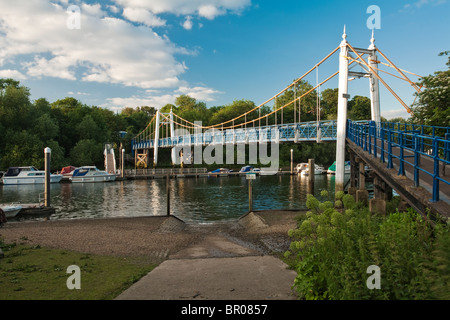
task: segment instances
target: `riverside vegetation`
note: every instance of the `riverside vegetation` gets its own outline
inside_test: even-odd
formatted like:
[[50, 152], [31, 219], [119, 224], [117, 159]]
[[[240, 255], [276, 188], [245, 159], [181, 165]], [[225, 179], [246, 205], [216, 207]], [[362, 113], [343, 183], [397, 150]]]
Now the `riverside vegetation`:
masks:
[[[337, 193], [334, 202], [329, 200], [327, 191], [321, 191], [322, 202], [310, 194], [307, 198], [307, 206], [310, 211], [298, 218], [298, 228], [289, 231], [289, 235], [292, 240], [289, 250], [284, 255], [286, 262], [298, 273], [293, 286], [298, 294], [299, 299], [360, 300], [446, 300], [450, 299], [450, 236], [448, 223], [440, 221], [435, 224], [420, 215], [410, 208], [404, 212], [399, 212], [395, 200], [388, 207], [390, 213], [385, 216], [371, 214], [366, 206], [355, 202], [353, 197], [342, 192]], [[381, 288], [369, 290], [366, 282], [371, 275], [367, 271], [368, 267], [374, 265], [380, 269]]]
[[[104, 256], [64, 250], [47, 248], [37, 245], [33, 246], [26, 244], [27, 239], [22, 239], [21, 243], [5, 243], [0, 236], [0, 247], [3, 251], [5, 256], [0, 261], [0, 300], [109, 300], [114, 298], [153, 269], [156, 265], [139, 258]], [[81, 290], [69, 290], [66, 283], [70, 275], [67, 271], [69, 265], [78, 265], [82, 273], [81, 284]]]

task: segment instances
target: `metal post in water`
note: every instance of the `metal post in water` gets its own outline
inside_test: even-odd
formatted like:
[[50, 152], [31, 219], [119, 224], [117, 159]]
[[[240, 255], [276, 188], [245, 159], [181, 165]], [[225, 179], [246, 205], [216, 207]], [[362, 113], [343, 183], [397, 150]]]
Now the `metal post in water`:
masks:
[[167, 200], [167, 216], [170, 216], [170, 174], [167, 174], [166, 183]]
[[314, 188], [315, 170], [315, 163], [314, 159], [309, 159], [308, 162], [308, 172], [308, 192], [309, 194], [314, 195]]
[[51, 185], [50, 176], [50, 169], [51, 153], [51, 149], [47, 147], [47, 148], [44, 149], [45, 159], [45, 184], [44, 203], [45, 207], [50, 207], [51, 203], [50, 196], [50, 183]]
[[291, 168], [290, 173], [292, 176], [293, 172], [293, 149], [290, 150], [291, 154]]
[[121, 166], [122, 164], [121, 171], [121, 177], [124, 178], [124, 162], [125, 156], [124, 158], [125, 150], [126, 149], [122, 149], [122, 157]]
[[252, 212], [253, 211], [252, 190], [252, 180], [248, 180], [249, 188], [249, 212]]

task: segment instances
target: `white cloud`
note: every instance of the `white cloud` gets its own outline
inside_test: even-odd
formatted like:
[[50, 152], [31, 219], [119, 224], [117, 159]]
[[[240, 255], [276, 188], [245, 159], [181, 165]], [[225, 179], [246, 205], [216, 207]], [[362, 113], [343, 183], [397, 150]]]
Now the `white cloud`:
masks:
[[[182, 26], [188, 30], [194, 28], [193, 20], [200, 18], [213, 19], [220, 15], [231, 13], [238, 13], [250, 5], [251, 0], [114, 0], [109, 4], [87, 4], [80, 0], [73, 1], [63, 0], [17, 0], [13, 2], [0, 1], [0, 76], [21, 80], [25, 79], [50, 77], [73, 81], [94, 82], [134, 87], [144, 89], [145, 94], [128, 97], [109, 97], [107, 105], [101, 105], [114, 110], [119, 110], [127, 106], [134, 107], [147, 105], [159, 108], [169, 103], [173, 103], [178, 95], [186, 94], [198, 100], [209, 102], [215, 100], [215, 95], [222, 93], [206, 86], [192, 86], [180, 78], [188, 69], [184, 62], [177, 60], [178, 55], [197, 55], [197, 50], [190, 50], [177, 46], [165, 35], [158, 34], [153, 28], [167, 28], [167, 21], [161, 18], [161, 14], [182, 16]], [[65, 11], [72, 3], [80, 7], [80, 29], [69, 29], [67, 22], [75, 13]], [[71, 91], [73, 95], [89, 95], [79, 92]]]
[[166, 25], [166, 21], [159, 18], [149, 11], [145, 9], [139, 8], [125, 8], [123, 11], [123, 16], [127, 19], [135, 22], [142, 23], [150, 27], [158, 27]]
[[82, 13], [87, 14], [93, 16], [101, 17], [104, 16], [104, 12], [102, 11], [101, 6], [102, 5], [98, 4], [91, 5], [83, 3], [80, 8]]
[[218, 16], [225, 14], [228, 12], [239, 12], [251, 4], [251, 0], [153, 0], [149, 1], [141, 0], [114, 0], [117, 4], [126, 8], [143, 8], [148, 10], [155, 14], [168, 13], [179, 15], [197, 15], [209, 19], [213, 19]]
[[143, 97], [135, 96], [124, 98], [118, 97], [106, 99], [109, 102], [101, 107], [107, 108], [113, 111], [118, 111], [120, 112], [123, 108], [128, 107], [134, 108], [142, 106], [150, 106], [159, 109], [168, 104], [173, 104], [176, 97], [173, 95], [168, 94], [164, 95], [158, 96], [153, 96]]
[[27, 77], [20, 72], [16, 70], [6, 69], [4, 70], [0, 70], [0, 78], [11, 78], [17, 80], [23, 80]]
[[70, 91], [66, 93], [69, 95], [75, 95], [84, 96], [88, 96], [92, 95], [90, 93], [78, 92], [75, 93], [75, 92]]
[[192, 18], [191, 16], [187, 16], [185, 22], [182, 24], [183, 28], [187, 30], [191, 30], [193, 26]]
[[199, 86], [191, 88], [184, 86], [182, 86], [176, 91], [181, 94], [188, 95], [191, 97], [201, 101], [212, 102], [210, 101], [215, 101], [215, 98], [214, 98], [216, 94], [220, 94], [221, 92], [210, 88], [202, 87]]
[[130, 107], [134, 108], [142, 106], [150, 106], [159, 109], [168, 104], [174, 104], [177, 97], [183, 94], [187, 95], [200, 101], [210, 102], [215, 100], [215, 96], [221, 92], [210, 88], [199, 86], [191, 88], [187, 86], [180, 86], [178, 89], [171, 93], [162, 93], [157, 90], [145, 90], [146, 94], [141, 96], [137, 95], [129, 97], [116, 97], [107, 99], [108, 103], [102, 106], [103, 107], [115, 111], [119, 111], [126, 107]]
[[420, 8], [427, 5], [439, 5], [444, 4], [448, 2], [448, 0], [417, 0], [417, 1], [410, 3], [405, 4], [402, 8], [407, 9], [413, 7]]
[[99, 5], [82, 5], [80, 29], [69, 30], [66, 26], [68, 15], [65, 6], [42, 1], [17, 0], [13, 2], [0, 2], [0, 49], [0, 68], [6, 61], [10, 62], [20, 55], [23, 62], [15, 73], [37, 78], [47, 76], [71, 80], [80, 80], [119, 84], [144, 88], [161, 88], [176, 87], [180, 85], [180, 75], [185, 72], [186, 66], [176, 60], [175, 54], [190, 54], [188, 50], [176, 46], [168, 38], [160, 36], [151, 29], [144, 26], [135, 26], [126, 21], [106, 16]]
[[385, 117], [388, 120], [395, 118], [401, 117], [405, 119], [407, 119], [411, 116], [410, 115], [406, 110], [407, 109], [403, 108], [401, 109], [388, 110], [386, 111], [381, 111], [381, 116]]

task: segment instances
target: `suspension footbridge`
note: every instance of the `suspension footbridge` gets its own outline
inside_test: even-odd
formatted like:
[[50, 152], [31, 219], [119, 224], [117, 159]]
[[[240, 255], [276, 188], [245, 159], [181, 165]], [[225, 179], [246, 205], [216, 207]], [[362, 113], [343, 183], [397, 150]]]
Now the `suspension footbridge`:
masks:
[[[336, 168], [335, 191], [343, 191], [345, 186], [344, 173], [346, 150], [350, 152], [352, 163], [351, 188], [364, 189], [363, 177], [357, 173], [361, 164], [376, 168], [375, 173], [377, 181], [375, 199], [386, 201], [385, 193], [393, 188], [412, 206], [424, 214], [426, 210], [446, 216], [450, 216], [450, 127], [432, 127], [413, 125], [385, 123], [381, 121], [380, 100], [380, 82], [411, 115], [412, 110], [388, 84], [381, 75], [382, 73], [404, 80], [419, 94], [422, 89], [409, 77], [418, 75], [399, 68], [376, 46], [373, 34], [368, 49], [353, 47], [349, 42], [344, 28], [341, 44], [303, 75], [266, 101], [238, 116], [220, 123], [204, 125], [200, 122], [186, 120], [172, 111], [165, 113], [157, 111], [147, 127], [132, 139], [132, 147], [136, 159], [148, 166], [150, 150], [153, 150], [153, 167], [158, 166], [158, 148], [172, 148], [172, 163], [181, 163], [179, 149], [189, 150], [193, 147], [249, 145], [336, 141]], [[371, 107], [371, 121], [352, 121], [348, 119], [348, 82], [358, 78], [364, 78], [369, 80]], [[320, 89], [325, 83], [338, 76], [339, 78], [337, 120], [321, 120]], [[322, 80], [318, 78], [318, 68], [336, 54], [339, 54], [339, 70]], [[300, 86], [304, 78], [316, 71], [316, 85], [306, 89]], [[315, 98], [317, 102], [314, 108], [305, 104], [305, 99]], [[305, 113], [315, 114], [315, 121], [303, 121]], [[286, 103], [284, 98], [287, 92], [292, 99]], [[353, 71], [353, 66], [359, 66], [362, 72]], [[381, 66], [388, 67], [390, 71], [383, 70]]]

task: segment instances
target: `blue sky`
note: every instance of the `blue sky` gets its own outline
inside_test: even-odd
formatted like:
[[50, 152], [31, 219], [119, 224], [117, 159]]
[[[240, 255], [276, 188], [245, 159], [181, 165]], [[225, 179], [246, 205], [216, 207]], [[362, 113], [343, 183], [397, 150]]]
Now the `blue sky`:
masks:
[[[237, 99], [247, 99], [259, 104], [270, 98], [308, 70], [339, 45], [344, 25], [347, 29], [347, 39], [352, 46], [366, 48], [370, 45], [371, 31], [366, 24], [371, 15], [366, 9], [373, 4], [380, 8], [381, 29], [375, 30], [376, 46], [401, 68], [424, 76], [445, 69], [446, 57], [438, 57], [438, 53], [450, 49], [450, 4], [448, 0], [344, 1], [312, 1], [200, 0], [111, 0], [107, 1], [77, 0], [0, 0], [0, 77], [13, 77], [31, 89], [32, 100], [44, 97], [50, 102], [71, 96], [86, 104], [119, 111], [123, 108], [147, 105], [159, 108], [174, 101], [178, 95], [187, 94], [206, 103], [208, 107], [228, 104]], [[381, 93], [382, 116], [389, 118], [397, 116], [408, 117], [404, 107], [383, 87]], [[409, 106], [414, 100], [414, 89], [407, 83], [383, 74], [383, 78]], [[337, 55], [319, 68], [319, 80], [323, 80], [339, 69]], [[350, 95], [369, 95], [368, 79], [350, 81]], [[337, 78], [321, 89], [337, 87]], [[312, 73], [307, 79], [312, 84], [316, 83], [316, 73]], [[81, 10], [67, 12], [72, 4]]]

